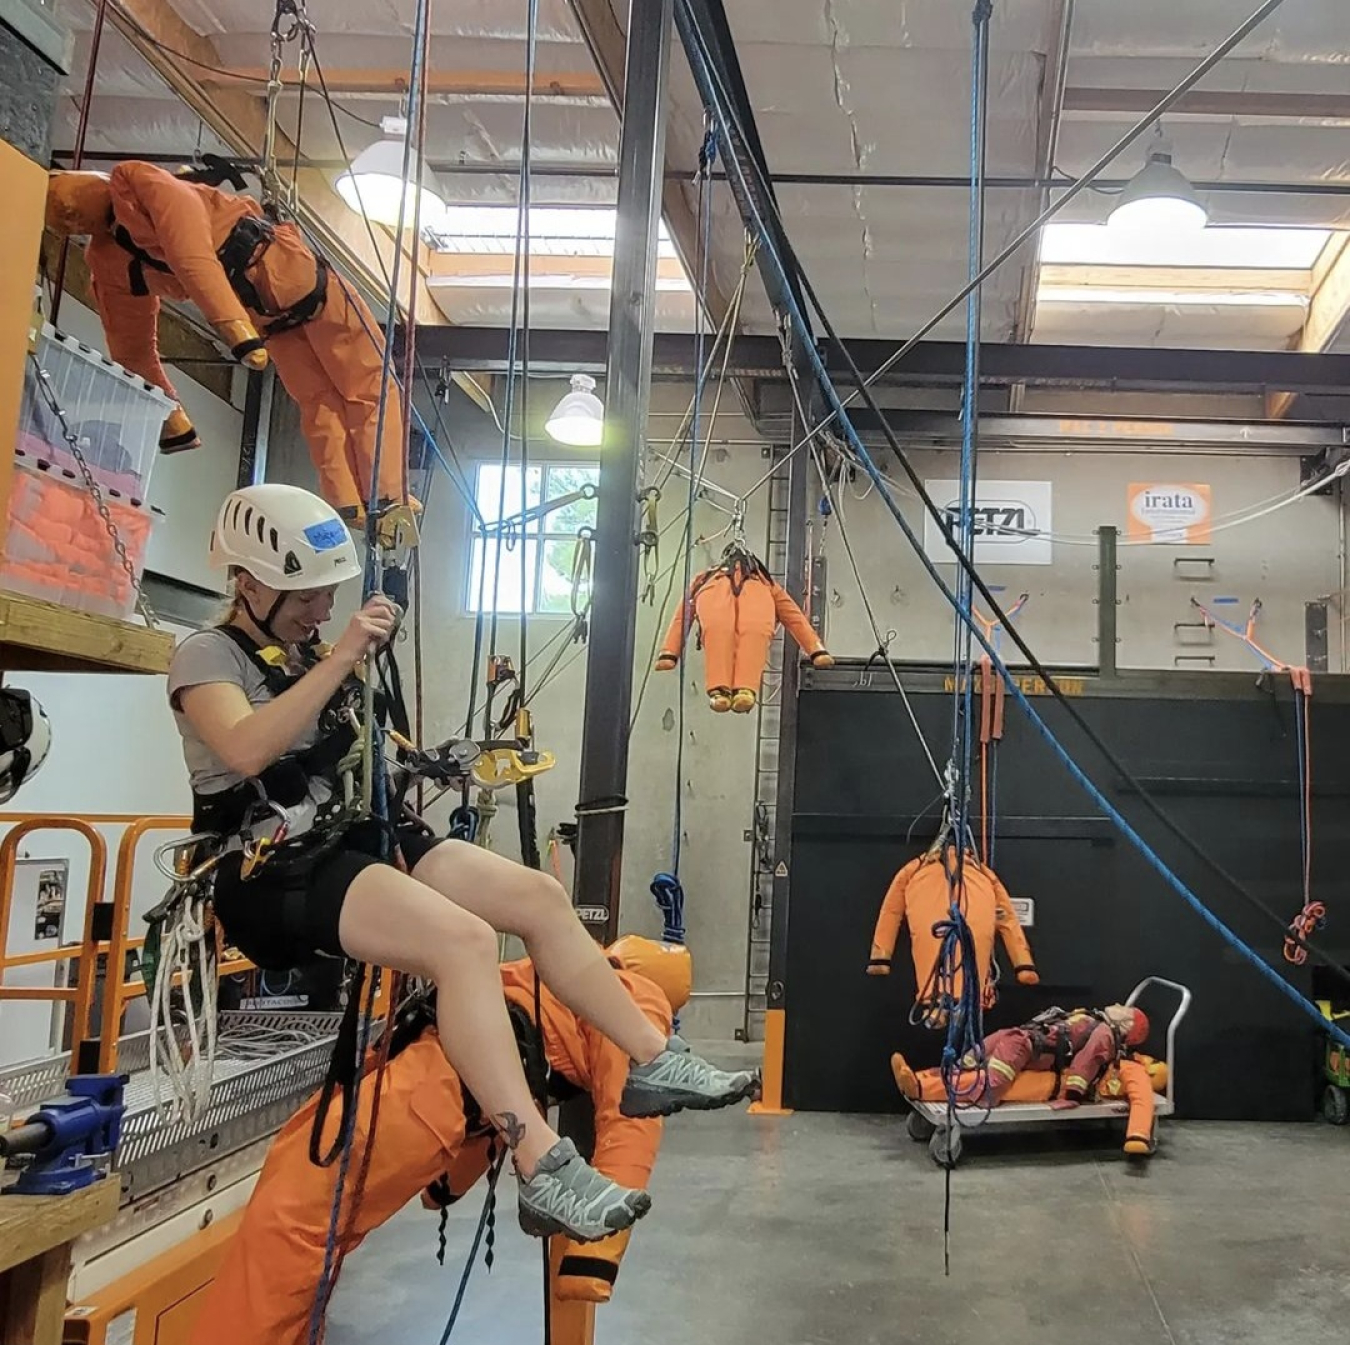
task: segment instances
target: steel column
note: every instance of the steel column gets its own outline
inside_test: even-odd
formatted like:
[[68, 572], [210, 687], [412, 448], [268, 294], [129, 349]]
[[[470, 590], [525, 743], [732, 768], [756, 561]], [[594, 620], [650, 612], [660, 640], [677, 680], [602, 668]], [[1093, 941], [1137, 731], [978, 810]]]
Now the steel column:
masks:
[[1098, 674], [1103, 678], [1117, 677], [1118, 577], [1118, 530], [1113, 526], [1102, 526], [1097, 531], [1099, 545], [1098, 574]]
[[658, 231], [663, 187], [667, 92], [674, 0], [630, 0], [625, 73], [626, 98], [620, 140], [618, 198], [607, 359], [606, 412], [596, 524], [594, 581], [581, 752], [575, 899], [591, 932], [609, 941], [618, 931], [637, 601], [639, 589], [637, 503], [650, 388]]
[[[756, 1110], [770, 1114], [784, 1110], [785, 1033], [788, 1002], [786, 974], [792, 878], [791, 874], [792, 824], [795, 794], [801, 655], [794, 642], [784, 637], [781, 651], [776, 789], [773, 842], [773, 869], [763, 1071], [764, 1091]], [[808, 508], [809, 458], [805, 452], [796, 452], [788, 460], [788, 508], [784, 586], [798, 605], [806, 606], [806, 524]], [[793, 420], [793, 443], [799, 439], [806, 428], [798, 418]], [[794, 361], [803, 375], [805, 360]]]

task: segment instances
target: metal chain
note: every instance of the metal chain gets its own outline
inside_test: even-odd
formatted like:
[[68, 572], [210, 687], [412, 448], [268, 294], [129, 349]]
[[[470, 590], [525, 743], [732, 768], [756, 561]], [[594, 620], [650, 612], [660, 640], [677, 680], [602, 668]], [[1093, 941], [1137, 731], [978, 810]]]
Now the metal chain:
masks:
[[156, 616], [143, 590], [141, 582], [108, 506], [79, 445], [78, 439], [68, 423], [65, 413], [52, 389], [50, 377], [34, 353], [30, 352], [29, 359], [48, 407], [60, 423], [62, 435], [77, 463], [85, 486], [92, 498], [120, 563], [130, 580], [136, 595], [136, 608], [150, 629], [157, 629]]
[[276, 166], [276, 147], [279, 100], [284, 88], [282, 77], [284, 49], [290, 43], [299, 41], [301, 50], [300, 65], [301, 84], [303, 88], [308, 72], [310, 45], [307, 39], [313, 27], [306, 13], [304, 0], [277, 0], [270, 36], [271, 60], [267, 85], [264, 141], [260, 174], [264, 204], [275, 202], [293, 206]]

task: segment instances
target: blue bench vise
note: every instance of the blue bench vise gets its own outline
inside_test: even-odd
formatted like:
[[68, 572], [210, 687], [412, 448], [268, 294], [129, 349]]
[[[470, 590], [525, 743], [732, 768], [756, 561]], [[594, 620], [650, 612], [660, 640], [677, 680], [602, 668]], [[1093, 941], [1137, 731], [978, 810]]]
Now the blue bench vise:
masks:
[[124, 1109], [123, 1094], [126, 1077], [119, 1075], [76, 1075], [67, 1080], [66, 1093], [45, 1103], [22, 1125], [0, 1133], [0, 1159], [26, 1154], [32, 1157], [15, 1182], [4, 1189], [4, 1195], [64, 1195], [87, 1186], [105, 1175], [94, 1160], [112, 1155], [118, 1146]]

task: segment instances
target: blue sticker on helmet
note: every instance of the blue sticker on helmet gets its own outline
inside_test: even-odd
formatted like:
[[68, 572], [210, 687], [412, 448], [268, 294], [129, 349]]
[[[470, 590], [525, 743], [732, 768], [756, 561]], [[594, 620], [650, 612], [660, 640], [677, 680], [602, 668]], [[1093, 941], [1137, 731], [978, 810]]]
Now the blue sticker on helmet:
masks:
[[312, 525], [304, 529], [304, 535], [317, 553], [340, 547], [350, 536], [346, 527], [340, 520], [334, 519]]

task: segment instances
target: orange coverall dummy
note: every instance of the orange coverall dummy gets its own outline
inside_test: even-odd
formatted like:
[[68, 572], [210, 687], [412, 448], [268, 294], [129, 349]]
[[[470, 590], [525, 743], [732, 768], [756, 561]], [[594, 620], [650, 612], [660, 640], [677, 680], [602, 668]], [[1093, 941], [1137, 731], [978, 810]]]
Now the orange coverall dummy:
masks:
[[[317, 1100], [312, 1099], [286, 1123], [273, 1142], [240, 1226], [203, 1301], [189, 1345], [305, 1345], [328, 1234], [335, 1172], [310, 1163], [309, 1141]], [[347, 1252], [426, 1189], [448, 1182], [442, 1193], [458, 1199], [487, 1171], [491, 1132], [483, 1122], [468, 1123], [478, 1113], [444, 1056], [434, 1028], [430, 1028], [390, 1060], [385, 1072], [379, 1115], [363, 1198], [354, 1213], [344, 1207], [344, 1227], [350, 1218]], [[595, 1168], [618, 1183], [645, 1187], [654, 1165], [663, 1127], [661, 1120], [622, 1117], [618, 1107], [630, 1064], [625, 1053], [541, 988], [544, 1045], [550, 1069], [592, 1096], [595, 1108]], [[607, 1302], [630, 1231], [580, 1247], [563, 1238], [555, 1285], [560, 1299]], [[620, 969], [620, 978], [648, 1018], [668, 1034], [673, 1010], [665, 990], [644, 976]], [[507, 1000], [534, 1022], [534, 976], [531, 962], [521, 960], [500, 967]], [[364, 1154], [374, 1090], [370, 1069], [358, 1099], [352, 1170]], [[340, 1108], [334, 1107], [324, 1147], [336, 1136]]]
[[781, 586], [774, 582], [757, 559], [738, 549], [730, 548], [721, 565], [697, 575], [669, 627], [654, 666], [659, 671], [669, 671], [678, 664], [691, 628], [697, 623], [705, 659], [705, 683], [712, 711], [748, 713], [755, 707], [770, 647], [777, 626], [780, 622], [816, 667], [831, 667], [834, 661], [803, 612]]
[[[895, 875], [884, 899], [875, 928], [867, 974], [875, 976], [889, 975], [901, 924], [908, 920], [916, 982], [916, 1003], [925, 1009], [924, 1024], [938, 1027], [946, 1018], [936, 1000], [935, 972], [942, 939], [932, 931], [937, 923], [947, 920], [951, 899], [947, 865], [955, 866], [955, 848], [948, 845], [946, 863], [936, 847], [908, 864]], [[994, 1000], [989, 975], [996, 935], [1001, 940], [1020, 985], [1036, 985], [1039, 981], [1031, 949], [1006, 889], [996, 875], [968, 852], [963, 862], [962, 907], [975, 944], [977, 965], [987, 1007]], [[958, 997], [963, 981], [963, 970], [958, 967], [951, 992]]]
[[[1099, 1100], [1126, 1098], [1128, 1105], [1125, 1152], [1136, 1156], [1153, 1153], [1155, 1121], [1154, 1093], [1166, 1090], [1167, 1066], [1147, 1056], [1134, 1056], [1132, 1049], [1146, 1041], [1150, 1028], [1146, 1015], [1138, 1009], [1114, 1004], [1103, 1011], [1051, 1010], [1026, 1025], [993, 1033], [984, 1042], [988, 1072], [982, 1077], [968, 1057], [956, 1085], [963, 1106], [983, 1108], [1006, 1103], [1056, 1102], [1071, 1107], [1094, 1097]], [[939, 1069], [915, 1072], [900, 1054], [894, 1054], [890, 1062], [898, 1090], [909, 1100], [946, 1102], [947, 1094]]]
[[[269, 353], [286, 388], [297, 403], [324, 499], [350, 518], [361, 517], [371, 491], [384, 346], [379, 328], [365, 303], [308, 249], [295, 225], [267, 220], [258, 201], [179, 177], [153, 165], [132, 161], [119, 164], [109, 173], [53, 172], [48, 189], [47, 226], [61, 236], [89, 235], [85, 253], [111, 358], [178, 399], [158, 354], [157, 323], [161, 297], [195, 303], [237, 359], [254, 369], [265, 367]], [[398, 396], [392, 387], [386, 406], [378, 489], [381, 501], [403, 500], [403, 424]], [[199, 440], [181, 406], [166, 422], [160, 449], [173, 452], [199, 446]]]

